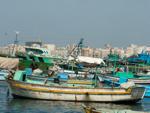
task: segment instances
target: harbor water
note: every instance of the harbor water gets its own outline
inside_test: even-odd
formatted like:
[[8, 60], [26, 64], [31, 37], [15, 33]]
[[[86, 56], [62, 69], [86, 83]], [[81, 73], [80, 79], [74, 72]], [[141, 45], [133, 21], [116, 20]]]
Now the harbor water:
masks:
[[5, 81], [0, 81], [0, 113], [84, 113], [84, 111], [82, 107], [83, 104], [96, 107], [96, 108], [103, 109], [114, 109], [125, 110], [125, 109], [137, 111], [141, 111], [150, 112], [150, 98], [145, 98], [141, 101], [135, 104], [122, 104], [104, 103], [90, 103], [74, 102], [56, 101], [47, 101], [41, 100], [23, 99], [13, 99], [9, 94], [7, 85]]

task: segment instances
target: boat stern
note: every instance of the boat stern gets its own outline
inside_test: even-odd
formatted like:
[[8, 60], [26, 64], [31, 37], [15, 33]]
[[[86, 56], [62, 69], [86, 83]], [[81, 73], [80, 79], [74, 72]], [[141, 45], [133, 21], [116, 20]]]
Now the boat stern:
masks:
[[145, 92], [146, 91], [144, 87], [133, 87], [131, 91], [131, 95], [134, 100], [140, 100], [144, 98]]

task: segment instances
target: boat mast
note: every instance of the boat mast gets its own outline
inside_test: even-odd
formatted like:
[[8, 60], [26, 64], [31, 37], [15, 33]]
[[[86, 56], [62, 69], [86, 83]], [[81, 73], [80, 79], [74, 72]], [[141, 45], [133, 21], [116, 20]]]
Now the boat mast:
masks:
[[73, 57], [77, 58], [77, 55], [78, 57], [81, 53], [81, 51], [83, 47], [83, 40], [85, 39], [81, 38], [78, 44], [76, 45], [75, 46], [68, 55], [68, 56], [72, 56], [72, 52], [73, 54], [74, 52]]
[[74, 60], [75, 61], [71, 62], [72, 68], [73, 71], [73, 65], [76, 61], [77, 57], [81, 54], [81, 51], [83, 47], [83, 40], [85, 39], [81, 38], [78, 44], [76, 45], [75, 46], [71, 51], [70, 53], [69, 51], [68, 58], [70, 56], [74, 58]]

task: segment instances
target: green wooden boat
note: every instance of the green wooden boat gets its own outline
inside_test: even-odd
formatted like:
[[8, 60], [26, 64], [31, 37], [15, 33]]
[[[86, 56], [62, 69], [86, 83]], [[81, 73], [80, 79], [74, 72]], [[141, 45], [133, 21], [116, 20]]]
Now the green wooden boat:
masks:
[[45, 56], [38, 55], [32, 54], [31, 55], [27, 54], [20, 54], [20, 53], [15, 56], [19, 58], [19, 69], [23, 69], [34, 66], [38, 66], [39, 68], [44, 70], [48, 68], [49, 66], [53, 66], [54, 62], [53, 58]]
[[53, 66], [55, 61], [61, 60], [61, 58], [53, 57], [49, 55], [47, 50], [42, 48], [35, 48], [31, 47], [27, 47], [25, 48], [26, 52], [25, 53], [21, 53], [21, 52], [16, 53], [16, 57], [19, 58], [19, 69], [24, 69], [30, 67], [37, 67], [43, 70], [46, 70], [49, 66]]

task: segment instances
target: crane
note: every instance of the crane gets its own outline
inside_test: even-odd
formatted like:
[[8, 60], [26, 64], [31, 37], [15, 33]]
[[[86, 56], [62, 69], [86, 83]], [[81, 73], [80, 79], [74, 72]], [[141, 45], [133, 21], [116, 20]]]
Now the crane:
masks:
[[[71, 51], [68, 55], [68, 56], [72, 56], [76, 58], [81, 52], [81, 50], [83, 47], [83, 40], [85, 39], [81, 38], [79, 42]], [[74, 55], [71, 54], [74, 53]]]

